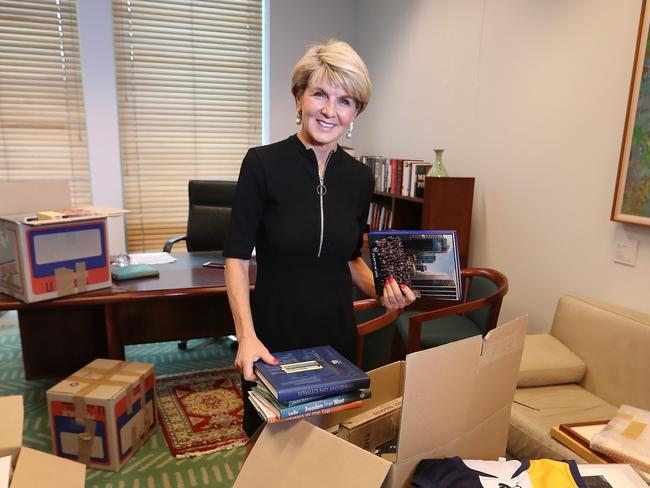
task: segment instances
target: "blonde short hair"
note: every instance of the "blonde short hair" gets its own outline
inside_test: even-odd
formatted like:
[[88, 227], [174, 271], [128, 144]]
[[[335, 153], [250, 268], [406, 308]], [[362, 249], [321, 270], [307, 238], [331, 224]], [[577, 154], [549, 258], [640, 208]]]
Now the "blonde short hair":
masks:
[[315, 45], [309, 48], [305, 54], [294, 66], [291, 79], [291, 89], [294, 97], [300, 98], [311, 81], [324, 80], [334, 85], [342, 87], [355, 101], [359, 114], [365, 109], [371, 97], [372, 87], [366, 65], [350, 45], [345, 42], [331, 39], [327, 43]]

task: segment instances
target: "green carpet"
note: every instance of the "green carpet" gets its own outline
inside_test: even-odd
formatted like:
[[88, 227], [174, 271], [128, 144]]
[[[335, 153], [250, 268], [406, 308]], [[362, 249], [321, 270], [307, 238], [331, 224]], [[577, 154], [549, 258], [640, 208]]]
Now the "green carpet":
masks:
[[[208, 486], [215, 487], [231, 487], [242, 465], [243, 447], [178, 461], [171, 455], [159, 427], [156, 433], [119, 472], [87, 469], [86, 488], [183, 488]], [[25, 409], [25, 419], [23, 445], [46, 452], [52, 452], [45, 391], [59, 380], [25, 381], [16, 313], [8, 313], [0, 318], [0, 396], [23, 394]], [[234, 357], [227, 340], [202, 339], [189, 341], [187, 350], [180, 352], [175, 342], [140, 345], [126, 347], [126, 360], [155, 363], [155, 372], [158, 376], [188, 371], [219, 368], [233, 365]]]

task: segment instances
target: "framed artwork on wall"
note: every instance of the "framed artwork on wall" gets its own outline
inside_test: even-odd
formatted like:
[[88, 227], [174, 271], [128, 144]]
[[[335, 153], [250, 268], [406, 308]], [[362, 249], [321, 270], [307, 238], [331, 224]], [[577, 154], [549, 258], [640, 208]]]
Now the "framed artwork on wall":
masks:
[[648, 41], [648, 31], [650, 16], [648, 1], [642, 0], [641, 9], [631, 81], [616, 184], [611, 216], [611, 220], [627, 223], [650, 226], [650, 45]]

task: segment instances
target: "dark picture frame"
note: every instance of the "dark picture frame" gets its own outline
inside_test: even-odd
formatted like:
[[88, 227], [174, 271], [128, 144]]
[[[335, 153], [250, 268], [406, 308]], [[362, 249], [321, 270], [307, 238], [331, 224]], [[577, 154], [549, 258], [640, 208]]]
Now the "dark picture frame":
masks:
[[647, 0], [642, 0], [630, 87], [616, 183], [611, 215], [611, 220], [650, 227], [650, 46], [648, 42], [648, 30], [650, 19]]

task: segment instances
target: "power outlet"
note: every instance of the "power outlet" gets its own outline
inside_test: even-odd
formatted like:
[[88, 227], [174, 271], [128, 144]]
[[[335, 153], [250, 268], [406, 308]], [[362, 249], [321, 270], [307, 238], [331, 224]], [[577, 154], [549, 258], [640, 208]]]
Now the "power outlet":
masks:
[[615, 262], [631, 266], [635, 266], [636, 264], [637, 254], [639, 241], [634, 239], [619, 239], [616, 243], [616, 247], [615, 251], [614, 262]]

